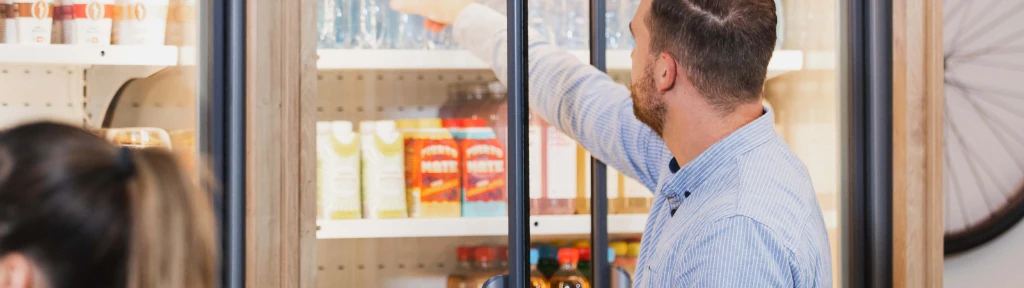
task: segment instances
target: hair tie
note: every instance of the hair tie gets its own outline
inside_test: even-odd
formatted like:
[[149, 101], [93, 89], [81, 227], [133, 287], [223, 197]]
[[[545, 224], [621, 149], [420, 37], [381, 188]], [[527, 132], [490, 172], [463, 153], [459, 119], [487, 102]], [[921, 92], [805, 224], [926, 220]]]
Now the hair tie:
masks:
[[132, 160], [132, 150], [126, 147], [122, 147], [119, 149], [118, 158], [116, 164], [119, 174], [125, 179], [132, 178], [135, 174], [135, 167]]

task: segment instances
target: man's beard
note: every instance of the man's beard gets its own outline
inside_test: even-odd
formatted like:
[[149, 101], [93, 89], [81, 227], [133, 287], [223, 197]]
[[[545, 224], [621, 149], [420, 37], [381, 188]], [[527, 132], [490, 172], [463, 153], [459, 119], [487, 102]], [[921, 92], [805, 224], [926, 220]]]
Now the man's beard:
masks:
[[633, 107], [634, 113], [638, 120], [651, 128], [654, 132], [663, 138], [663, 129], [667, 112], [667, 108], [662, 98], [655, 87], [652, 64], [645, 67], [642, 77], [636, 82], [630, 84], [631, 97], [633, 101]]

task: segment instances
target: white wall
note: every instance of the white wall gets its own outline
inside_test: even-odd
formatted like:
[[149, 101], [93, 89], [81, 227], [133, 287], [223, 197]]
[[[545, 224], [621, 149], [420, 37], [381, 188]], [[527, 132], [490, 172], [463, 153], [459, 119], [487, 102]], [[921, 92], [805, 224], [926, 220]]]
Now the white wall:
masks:
[[1024, 287], [1024, 239], [1024, 225], [1019, 223], [1000, 237], [985, 245], [959, 255], [946, 258], [944, 262], [944, 286], [952, 288], [975, 288]]

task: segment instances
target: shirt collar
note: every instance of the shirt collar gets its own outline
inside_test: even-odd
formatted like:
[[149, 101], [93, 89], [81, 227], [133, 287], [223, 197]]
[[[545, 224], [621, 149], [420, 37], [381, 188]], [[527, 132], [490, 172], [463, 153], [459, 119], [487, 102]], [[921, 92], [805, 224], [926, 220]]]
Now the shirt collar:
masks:
[[775, 135], [774, 126], [774, 115], [770, 108], [765, 107], [762, 116], [747, 124], [717, 142], [681, 168], [674, 157], [669, 163], [669, 169], [674, 174], [668, 185], [680, 189], [662, 189], [666, 196], [673, 196], [694, 190], [700, 186], [704, 181], [723, 166], [729, 163], [734, 156], [744, 153], [763, 144]]

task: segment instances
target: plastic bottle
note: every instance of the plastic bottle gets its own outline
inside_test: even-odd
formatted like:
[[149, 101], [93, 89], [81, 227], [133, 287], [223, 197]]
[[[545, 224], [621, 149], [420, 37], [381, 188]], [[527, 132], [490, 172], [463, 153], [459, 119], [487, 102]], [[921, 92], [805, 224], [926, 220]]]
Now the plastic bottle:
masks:
[[469, 288], [469, 278], [474, 271], [473, 262], [474, 247], [459, 246], [456, 253], [458, 263], [454, 273], [449, 275], [447, 281], [447, 288]]
[[544, 135], [544, 122], [537, 116], [531, 113], [528, 128], [528, 161], [530, 212], [531, 215], [541, 215], [545, 213], [549, 204], [546, 198], [545, 174]]
[[543, 215], [556, 215], [573, 214], [577, 212], [575, 208], [578, 182], [577, 181], [577, 144], [574, 140], [551, 125], [547, 125], [544, 129], [544, 157], [545, 185], [544, 195], [538, 206], [539, 213]]
[[552, 288], [590, 288], [590, 283], [578, 269], [577, 265], [580, 257], [578, 248], [561, 248], [558, 253], [558, 258], [560, 266], [559, 270], [555, 272], [549, 281], [549, 286]]
[[561, 5], [560, 9], [563, 13], [560, 18], [564, 23], [559, 31], [558, 41], [558, 45], [566, 49], [582, 49], [586, 48], [588, 44], [589, 28], [589, 1], [585, 0], [556, 0], [557, 5]]
[[334, 220], [339, 219], [357, 219], [361, 217], [359, 136], [353, 132], [352, 122], [342, 121], [317, 123], [317, 178], [318, 202], [322, 208], [322, 219]]
[[576, 247], [579, 252], [579, 259], [577, 269], [588, 281], [592, 281], [591, 276], [590, 278], [591, 272], [591, 252], [590, 247]]
[[616, 50], [620, 49], [622, 33], [621, 25], [628, 25], [628, 19], [632, 18], [632, 15], [622, 15], [624, 8], [623, 2], [628, 0], [606, 0], [606, 11], [605, 15], [606, 25], [605, 33], [606, 41], [606, 46], [608, 50]]
[[457, 217], [461, 216], [461, 207], [460, 194], [461, 190], [459, 164], [460, 155], [457, 143], [448, 130], [442, 127], [440, 119], [413, 119], [397, 121], [397, 125], [404, 134], [406, 191], [408, 199], [410, 217], [419, 218], [436, 218]]
[[338, 44], [336, 39], [337, 35], [335, 31], [338, 19], [336, 19], [337, 11], [339, 7], [337, 7], [337, 0], [317, 0], [317, 23], [318, 41], [317, 43], [319, 48], [334, 48]]
[[497, 249], [493, 247], [477, 247], [474, 251], [475, 268], [471, 276], [470, 275], [469, 287], [481, 287], [487, 280], [501, 272], [497, 264]]
[[530, 249], [530, 263], [531, 267], [530, 274], [530, 280], [531, 288], [549, 288], [549, 283], [548, 285], [547, 278], [538, 270], [539, 254], [538, 249]]
[[530, 31], [529, 37], [540, 37], [535, 39], [545, 41], [549, 43], [556, 43], [554, 34], [551, 28], [550, 21], [546, 19], [547, 13], [547, 9], [552, 9], [548, 6], [553, 6], [554, 3], [550, 1], [538, 0], [529, 0], [529, 9], [527, 12], [529, 27], [533, 31]]
[[388, 30], [390, 9], [388, 0], [358, 0], [358, 11], [359, 15], [357, 40], [359, 48], [374, 49], [385, 49], [390, 48], [390, 44]]
[[383, 218], [407, 218], [407, 209], [405, 191], [404, 144], [402, 134], [396, 130], [396, 125], [394, 121], [365, 121], [360, 123], [362, 165], [362, 187], [363, 209], [364, 218], [372, 219]]
[[638, 181], [629, 177], [620, 177], [621, 181], [623, 184], [623, 207], [620, 213], [633, 214], [641, 214], [649, 212], [653, 201], [653, 193], [648, 188]]
[[641, 246], [639, 241], [633, 242], [628, 242], [627, 247], [626, 253], [624, 257], [617, 257], [615, 264], [623, 268], [631, 275], [635, 275], [636, 265], [637, 267], [637, 261], [640, 251]]
[[[577, 153], [579, 162], [578, 166], [582, 169], [577, 173], [581, 183], [581, 187], [576, 199], [576, 206], [577, 214], [587, 214], [591, 213], [591, 197], [594, 192], [592, 185], [591, 172], [592, 166], [591, 155], [584, 149], [580, 146]], [[621, 190], [618, 172], [609, 166], [606, 166], [606, 175], [607, 211], [608, 214], [619, 214], [623, 203], [620, 196]]]
[[493, 130], [487, 126], [485, 119], [462, 119], [464, 135], [459, 141], [460, 167], [462, 174], [462, 191], [461, 196], [463, 217], [498, 217], [506, 215], [505, 166], [505, 152], [502, 145], [498, 141]]
[[539, 251], [538, 269], [546, 278], [550, 278], [559, 268], [559, 263], [557, 259], [559, 248], [549, 245], [544, 244], [542, 245], [538, 245], [536, 249]]
[[396, 23], [393, 25], [394, 29], [393, 34], [395, 38], [394, 45], [396, 49], [421, 49], [426, 47], [425, 41], [426, 31], [423, 25], [425, 21], [423, 17], [417, 15], [405, 14], [396, 12], [392, 12]]

